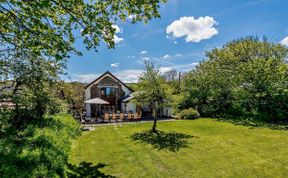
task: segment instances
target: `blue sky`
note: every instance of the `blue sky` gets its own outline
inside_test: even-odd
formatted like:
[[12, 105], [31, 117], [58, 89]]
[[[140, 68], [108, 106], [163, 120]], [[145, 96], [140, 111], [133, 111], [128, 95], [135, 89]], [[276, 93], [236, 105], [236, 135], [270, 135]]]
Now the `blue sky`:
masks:
[[115, 49], [108, 49], [103, 42], [98, 48], [98, 52], [85, 50], [85, 46], [81, 41], [77, 41], [75, 45], [83, 54], [83, 56], [78, 56], [72, 55], [68, 62], [68, 81], [75, 80], [86, 82], [91, 81], [105, 71], [109, 70], [125, 82], [136, 82], [143, 69], [143, 60], [149, 60], [159, 65], [160, 71], [164, 72], [173, 69], [184, 72], [192, 69], [197, 63], [205, 58], [205, 51], [221, 46], [231, 40], [251, 35], [256, 35], [259, 37], [267, 36], [270, 40], [288, 45], [288, 0], [168, 0], [168, 3], [162, 4], [160, 10], [161, 18], [152, 20], [146, 24], [140, 23], [136, 24], [122, 23], [117, 24], [117, 43]]

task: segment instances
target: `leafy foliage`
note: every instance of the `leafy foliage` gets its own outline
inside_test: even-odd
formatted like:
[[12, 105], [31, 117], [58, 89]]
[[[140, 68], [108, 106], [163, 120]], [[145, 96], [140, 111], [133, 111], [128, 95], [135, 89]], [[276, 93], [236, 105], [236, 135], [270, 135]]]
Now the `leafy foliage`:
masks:
[[10, 99], [15, 105], [13, 116], [14, 120], [10, 120], [15, 127], [21, 126], [24, 122], [29, 122], [34, 119], [41, 119], [43, 115], [49, 111], [53, 111], [52, 107], [59, 104], [56, 99], [56, 90], [55, 85], [59, 80], [58, 76], [61, 72], [62, 65], [59, 63], [54, 63], [50, 61], [37, 56], [33, 55], [33, 53], [24, 53], [20, 51], [18, 52], [11, 52], [8, 58], [6, 58], [1, 62], [5, 63], [5, 72], [0, 75], [6, 77], [13, 79], [12, 81], [6, 80], [3, 81], [4, 86], [8, 86], [9, 90], [1, 90], [0, 100]]
[[135, 23], [139, 21], [146, 22], [152, 18], [160, 17], [158, 10], [160, 3], [166, 0], [144, 0], [140, 1], [122, 0], [94, 1], [74, 0], [69, 1], [57, 0], [26, 1], [14, 0], [0, 1], [0, 41], [5, 42], [8, 46], [3, 46], [5, 50], [28, 49], [37, 55], [50, 56], [57, 60], [60, 60], [68, 57], [68, 52], [73, 51], [79, 53], [73, 45], [74, 41], [79, 37], [83, 37], [83, 42], [87, 45], [87, 49], [96, 49], [102, 39], [110, 47], [115, 47], [114, 37], [116, 29], [112, 27], [119, 21]]
[[171, 69], [173, 70], [170, 70], [166, 72], [164, 72], [163, 77], [164, 77], [166, 81], [176, 81], [178, 77], [178, 73], [175, 69]]
[[168, 87], [164, 79], [160, 74], [159, 70], [158, 69], [153, 63], [149, 61], [145, 61], [145, 70], [141, 76], [140, 75], [138, 87], [139, 91], [134, 94], [136, 103], [140, 105], [145, 106], [145, 105], [151, 107], [155, 114], [153, 128], [152, 126], [152, 131], [156, 131], [157, 116], [157, 112], [159, 108], [161, 109], [165, 106], [164, 101], [166, 101], [166, 104], [169, 98]]
[[65, 101], [68, 105], [68, 112], [72, 114], [75, 118], [80, 118], [84, 107], [84, 98], [85, 88], [84, 90], [85, 85], [83, 83], [77, 82], [69, 82], [71, 83], [62, 82], [60, 87], [59, 89], [60, 91], [58, 95], [60, 96], [58, 97]]
[[279, 44], [272, 43], [264, 39], [263, 41], [253, 37], [242, 38], [228, 43], [220, 49], [215, 49], [207, 53], [207, 59], [203, 62], [194, 70], [187, 75], [184, 80], [184, 91], [186, 96], [182, 101], [180, 107], [181, 109], [192, 107], [197, 109], [201, 115], [212, 116], [219, 115], [234, 115], [238, 116], [245, 115], [249, 115], [260, 119], [278, 121], [282, 119], [287, 120], [288, 96], [288, 67], [285, 62], [288, 52], [287, 48]]
[[[74, 46], [74, 41], [81, 37], [88, 50], [97, 48], [102, 40], [110, 48], [115, 47], [115, 25], [120, 22], [126, 22], [135, 23], [141, 21], [146, 22], [152, 18], [160, 16], [158, 10], [160, 3], [166, 0], [110, 0], [106, 1], [52, 0], [38, 0], [32, 1], [9, 0], [0, 2], [0, 76], [1, 84], [4, 83], [4, 87], [0, 86], [0, 101], [10, 99], [16, 106], [0, 117], [0, 157], [0, 174], [6, 177], [63, 177], [68, 151], [70, 147], [70, 141], [75, 131], [75, 124], [65, 123], [65, 118], [60, 121], [58, 117], [50, 119], [43, 117], [48, 113], [55, 113], [67, 110], [66, 103], [59, 99], [59, 75], [64, 73], [66, 66], [66, 61], [71, 53], [82, 54]], [[81, 98], [70, 99], [79, 93], [69, 93], [69, 88], [65, 100], [78, 112], [83, 108], [73, 102], [80, 102]], [[4, 112], [1, 106], [0, 112]], [[73, 118], [69, 117], [72, 123]]]
[[36, 122], [28, 124], [25, 128], [17, 131], [12, 128], [14, 127], [6, 128], [5, 134], [0, 135], [0, 175], [3, 177], [53, 177], [57, 176], [62, 177], [64, 176], [72, 139], [76, 137], [79, 133], [79, 125], [70, 115], [58, 115], [56, 116], [47, 117], [43, 120], [39, 120]]
[[[75, 39], [81, 38], [86, 45], [87, 49], [96, 49], [100, 45], [100, 41], [104, 41], [109, 48], [113, 48], [115, 44], [114, 40], [115, 36], [115, 25], [120, 22], [135, 23], [141, 21], [146, 22], [152, 18], [156, 17], [160, 17], [158, 10], [160, 3], [166, 0], [148, 0], [140, 1], [120, 0], [98, 1], [65, 1], [59, 0], [29, 1], [9, 0], [0, 2], [0, 21], [1, 25], [0, 30], [0, 78], [4, 81], [13, 80], [12, 84], [13, 92], [8, 96], [3, 99], [11, 98], [16, 105], [15, 119], [22, 120], [20, 114], [25, 112], [20, 112], [21, 108], [25, 108], [35, 114], [35, 118], [39, 118], [48, 111], [52, 101], [56, 98], [50, 94], [56, 94], [50, 89], [55, 87], [54, 83], [59, 81], [58, 74], [63, 74], [66, 67], [66, 61], [71, 53], [81, 54], [74, 46]], [[57, 110], [57, 107], [50, 110]]]

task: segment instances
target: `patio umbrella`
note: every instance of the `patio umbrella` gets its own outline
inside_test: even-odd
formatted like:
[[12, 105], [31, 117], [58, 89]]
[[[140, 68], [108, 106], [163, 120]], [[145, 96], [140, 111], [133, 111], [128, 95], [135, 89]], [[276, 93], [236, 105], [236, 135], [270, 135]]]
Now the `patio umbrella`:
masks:
[[100, 98], [93, 98], [93, 99], [85, 101], [85, 103], [94, 104], [108, 104], [110, 103]]

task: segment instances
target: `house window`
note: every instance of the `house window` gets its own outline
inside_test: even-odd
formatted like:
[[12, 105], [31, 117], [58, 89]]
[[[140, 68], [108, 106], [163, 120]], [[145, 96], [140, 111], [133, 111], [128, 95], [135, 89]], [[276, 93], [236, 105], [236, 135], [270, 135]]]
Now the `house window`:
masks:
[[106, 88], [101, 88], [100, 93], [101, 91], [101, 97], [106, 97]]
[[116, 95], [116, 89], [114, 88], [106, 88], [106, 97], [115, 97]]
[[104, 97], [115, 97], [116, 95], [116, 88], [110, 88], [106, 87], [108, 88], [101, 88], [101, 96]]

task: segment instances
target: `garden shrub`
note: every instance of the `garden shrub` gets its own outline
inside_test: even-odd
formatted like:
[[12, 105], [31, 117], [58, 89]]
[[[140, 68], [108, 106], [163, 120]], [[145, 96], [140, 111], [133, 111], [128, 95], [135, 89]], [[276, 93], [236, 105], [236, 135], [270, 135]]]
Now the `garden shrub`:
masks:
[[179, 112], [177, 116], [178, 116], [179, 119], [195, 119], [200, 117], [200, 115], [197, 110], [196, 110], [192, 108], [188, 108], [190, 109], [185, 109]]

